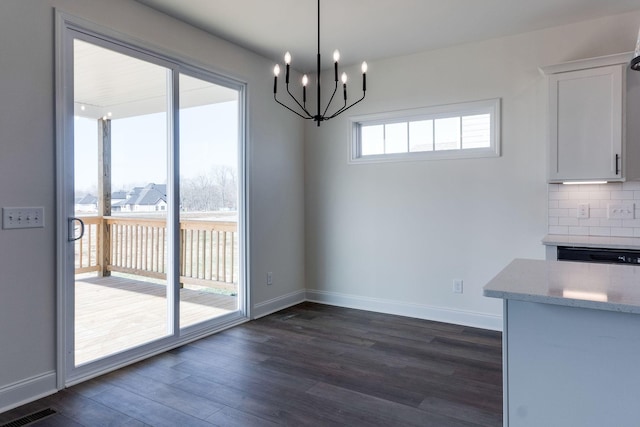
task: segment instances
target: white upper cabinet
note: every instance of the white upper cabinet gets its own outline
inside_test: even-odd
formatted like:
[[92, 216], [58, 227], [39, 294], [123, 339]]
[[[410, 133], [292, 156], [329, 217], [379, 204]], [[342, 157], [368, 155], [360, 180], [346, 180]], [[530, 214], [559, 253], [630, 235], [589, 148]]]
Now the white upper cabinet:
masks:
[[627, 53], [546, 67], [541, 70], [549, 76], [549, 182], [586, 181], [625, 181], [625, 104], [626, 70], [630, 57]]

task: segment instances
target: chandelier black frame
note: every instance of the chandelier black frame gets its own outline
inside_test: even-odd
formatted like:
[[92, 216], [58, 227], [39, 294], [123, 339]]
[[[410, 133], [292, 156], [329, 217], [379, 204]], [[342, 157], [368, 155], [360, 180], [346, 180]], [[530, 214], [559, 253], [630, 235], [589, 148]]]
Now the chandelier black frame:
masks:
[[306, 107], [306, 87], [308, 83], [308, 78], [306, 74], [302, 77], [302, 103], [291, 93], [289, 88], [291, 55], [288, 51], [285, 55], [285, 64], [286, 66], [285, 79], [286, 88], [287, 92], [301, 110], [297, 111], [277, 99], [277, 83], [280, 70], [279, 63], [274, 68], [274, 99], [277, 103], [304, 119], [308, 119], [316, 121], [319, 127], [321, 122], [334, 118], [360, 102], [365, 98], [366, 92], [366, 82], [367, 62], [362, 62], [362, 89], [363, 93], [361, 98], [347, 106], [347, 77], [346, 73], [342, 73], [341, 79], [343, 86], [343, 91], [344, 105], [332, 114], [327, 115], [330, 106], [337, 92], [338, 86], [338, 69], [339, 53], [337, 49], [334, 53], [334, 63], [335, 85], [332, 95], [323, 112], [322, 113], [321, 94], [321, 65], [320, 42], [320, 0], [318, 0], [317, 55], [316, 85], [317, 89], [317, 107], [316, 114], [311, 114]]
[[637, 41], [634, 53], [629, 65], [631, 69], [636, 71], [640, 71], [640, 31], [639, 29]]

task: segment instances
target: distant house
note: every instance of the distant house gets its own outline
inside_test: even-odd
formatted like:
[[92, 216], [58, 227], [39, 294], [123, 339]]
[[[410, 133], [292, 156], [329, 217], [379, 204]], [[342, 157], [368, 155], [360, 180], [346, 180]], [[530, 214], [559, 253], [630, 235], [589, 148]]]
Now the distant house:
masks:
[[111, 203], [112, 208], [112, 212], [121, 212], [123, 203], [124, 202], [128, 199], [128, 192], [124, 190], [118, 190], [120, 191], [116, 191], [112, 192]]
[[166, 185], [150, 183], [144, 187], [135, 187], [126, 195], [126, 199], [116, 202], [112, 200], [112, 210], [119, 212], [143, 212], [166, 211], [167, 206]]
[[128, 193], [124, 190], [119, 190], [121, 191], [116, 191], [112, 192], [112, 197], [111, 195], [112, 203], [112, 204], [115, 203], [126, 200], [127, 199], [127, 195]]
[[[166, 211], [167, 204], [166, 189], [166, 185], [150, 183], [144, 187], [135, 187], [129, 191], [121, 190], [112, 192], [111, 200], [112, 212], [145, 212]], [[98, 213], [98, 198], [91, 194], [88, 194], [75, 200], [75, 211], [83, 213]]]
[[75, 212], [92, 213], [96, 213], [98, 206], [98, 201], [97, 197], [87, 193], [84, 197], [78, 198], [75, 201]]

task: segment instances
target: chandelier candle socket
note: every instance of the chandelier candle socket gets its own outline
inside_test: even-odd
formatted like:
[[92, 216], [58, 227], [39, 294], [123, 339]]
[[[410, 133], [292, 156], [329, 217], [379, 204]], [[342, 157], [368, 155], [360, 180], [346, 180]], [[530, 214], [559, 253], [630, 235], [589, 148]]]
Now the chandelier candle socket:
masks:
[[341, 78], [343, 85], [344, 95], [344, 99], [346, 103], [347, 97], [347, 84], [346, 86], [347, 81], [347, 77], [346, 73], [343, 72]]
[[304, 74], [302, 79], [303, 91], [303, 106], [306, 102], [306, 87], [308, 83], [308, 78], [306, 74]]
[[341, 80], [343, 85], [344, 105], [331, 114], [327, 114], [338, 88], [338, 70], [340, 55], [339, 51], [335, 50], [333, 54], [334, 66], [334, 74], [335, 86], [332, 94], [323, 112], [322, 110], [321, 95], [321, 66], [320, 43], [320, 0], [318, 0], [318, 20], [317, 59], [316, 82], [317, 94], [316, 98], [317, 106], [316, 114], [310, 113], [306, 106], [306, 90], [308, 82], [308, 76], [305, 74], [302, 79], [302, 103], [291, 93], [289, 88], [290, 78], [290, 66], [292, 58], [290, 52], [286, 52], [284, 57], [285, 67], [285, 79], [286, 91], [296, 104], [298, 108], [289, 106], [277, 99], [277, 94], [278, 78], [280, 71], [280, 67], [277, 63], [274, 68], [274, 99], [276, 102], [300, 117], [304, 119], [310, 119], [316, 121], [318, 127], [322, 121], [331, 119], [352, 107], [360, 102], [365, 98], [366, 90], [366, 74], [368, 67], [366, 62], [362, 62], [362, 87], [363, 93], [361, 98], [349, 105], [347, 102], [347, 77], [346, 73], [342, 73]]

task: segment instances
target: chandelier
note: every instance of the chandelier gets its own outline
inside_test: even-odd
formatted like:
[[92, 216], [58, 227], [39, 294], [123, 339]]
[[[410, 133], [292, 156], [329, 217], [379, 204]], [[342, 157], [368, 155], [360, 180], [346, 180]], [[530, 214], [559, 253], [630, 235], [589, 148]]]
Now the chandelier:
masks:
[[640, 30], [638, 36], [638, 37], [634, 54], [632, 59], [630, 63], [630, 67], [631, 69], [636, 71], [640, 71]]
[[367, 63], [363, 62], [361, 67], [362, 73], [362, 97], [349, 105], [347, 105], [347, 75], [343, 72], [340, 79], [343, 87], [343, 91], [344, 105], [339, 108], [335, 111], [329, 114], [329, 108], [338, 90], [339, 79], [338, 64], [340, 56], [339, 51], [335, 50], [333, 56], [334, 63], [335, 85], [333, 92], [328, 103], [322, 112], [321, 93], [321, 86], [320, 82], [321, 74], [320, 35], [320, 0], [318, 0], [317, 56], [316, 85], [317, 93], [316, 98], [317, 104], [316, 114], [312, 114], [307, 108], [306, 103], [306, 92], [309, 79], [305, 73], [302, 78], [302, 99], [301, 101], [292, 94], [289, 88], [290, 78], [291, 53], [287, 52], [284, 57], [285, 67], [286, 65], [285, 78], [286, 90], [289, 95], [297, 105], [292, 108], [277, 99], [277, 83], [280, 72], [280, 65], [276, 64], [274, 68], [274, 100], [279, 104], [304, 119], [314, 120], [319, 127], [321, 122], [331, 119], [337, 116], [360, 102], [365, 98], [366, 90], [366, 81]]

